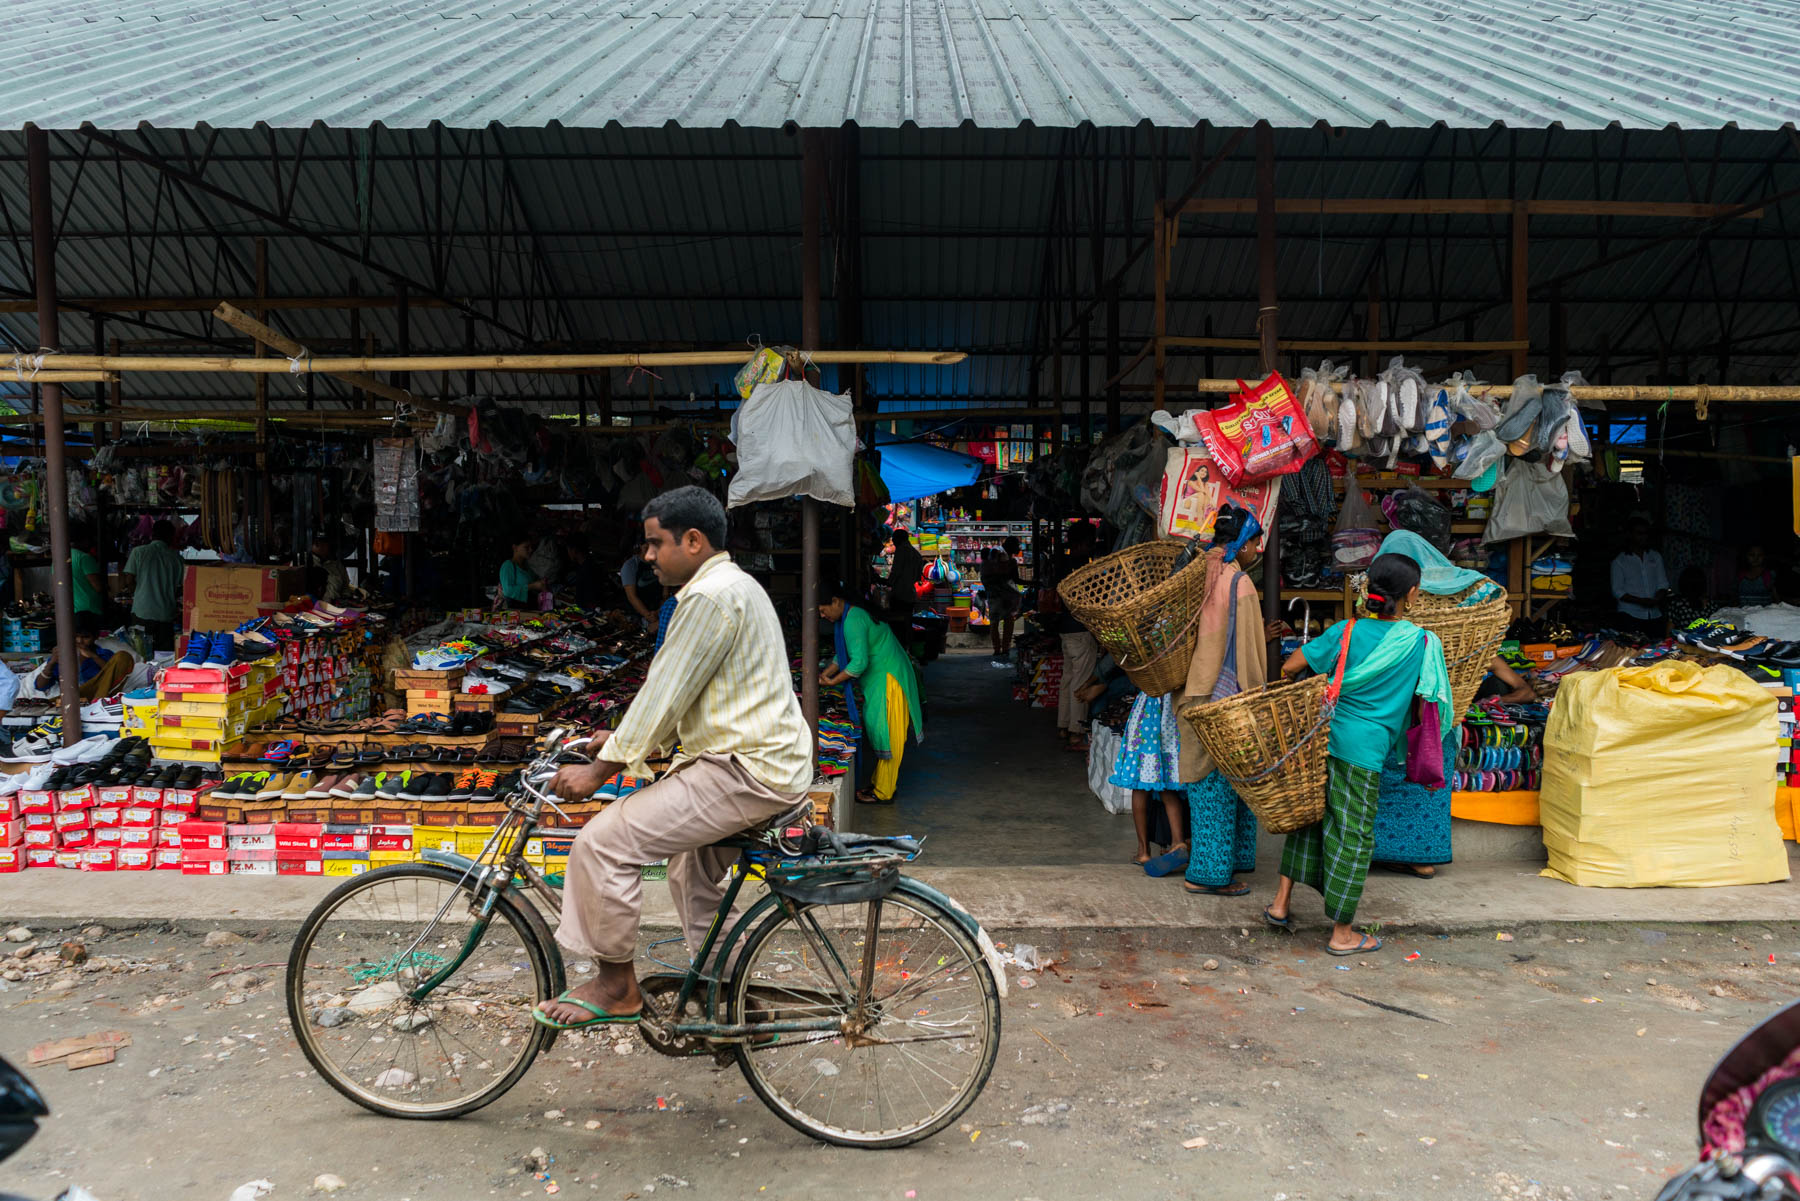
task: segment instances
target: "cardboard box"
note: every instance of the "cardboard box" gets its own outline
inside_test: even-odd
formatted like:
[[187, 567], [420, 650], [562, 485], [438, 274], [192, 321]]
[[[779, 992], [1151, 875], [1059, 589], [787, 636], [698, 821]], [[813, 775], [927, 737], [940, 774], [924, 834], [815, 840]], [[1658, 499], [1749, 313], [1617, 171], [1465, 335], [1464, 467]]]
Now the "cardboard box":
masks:
[[155, 849], [138, 847], [122, 847], [117, 851], [116, 860], [117, 871], [146, 871], [155, 869]]
[[120, 809], [120, 825], [127, 828], [141, 828], [154, 830], [160, 823], [161, 812], [159, 808], [133, 805]]
[[366, 852], [371, 849], [371, 836], [366, 827], [333, 825], [326, 827], [321, 837], [320, 847], [325, 853], [340, 852]]
[[416, 853], [409, 850], [379, 851], [371, 850], [367, 861], [372, 869], [394, 864], [412, 862], [416, 860]]
[[223, 863], [228, 861], [229, 853], [224, 847], [184, 846], [180, 849], [181, 862], [185, 865], [191, 863]]
[[164, 789], [138, 786], [134, 788], [132, 804], [140, 807], [159, 808], [163, 805]]
[[54, 816], [55, 828], [59, 834], [66, 834], [76, 831], [92, 830], [90, 810], [77, 809], [59, 813]]
[[27, 829], [23, 831], [22, 840], [22, 845], [29, 848], [55, 849], [61, 844], [56, 831], [52, 829]]
[[224, 822], [185, 821], [178, 826], [182, 849], [202, 849], [222, 851], [227, 847], [228, 829]]
[[116, 848], [93, 848], [82, 852], [79, 869], [83, 871], [104, 871], [108, 872], [116, 870]]
[[82, 850], [59, 850], [54, 853], [53, 865], [59, 868], [69, 870], [80, 870], [82, 863]]
[[59, 849], [64, 850], [74, 850], [85, 849], [94, 845], [94, 832], [89, 828], [85, 828], [57, 831]]
[[324, 865], [323, 860], [316, 858], [278, 858], [275, 863], [276, 873], [280, 875], [320, 876], [324, 874]]
[[17, 793], [0, 796], [0, 820], [11, 820], [20, 816], [20, 811], [18, 806]]
[[256, 861], [231, 860], [228, 865], [228, 874], [235, 875], [265, 875], [272, 876], [277, 873], [277, 865], [273, 859]]
[[426, 827], [422, 826], [415, 829], [414, 850], [435, 850], [458, 854], [458, 837], [455, 827]]
[[133, 803], [134, 786], [111, 786], [96, 789], [95, 805], [113, 808], [120, 808]]
[[219, 564], [187, 566], [183, 590], [182, 618], [184, 631], [231, 630], [244, 622], [279, 610], [288, 596], [299, 594], [305, 590], [305, 574], [301, 568]]
[[472, 858], [479, 856], [485, 848], [488, 841], [494, 834], [495, 828], [463, 825], [459, 825], [456, 829], [456, 853]]
[[153, 854], [155, 870], [180, 870], [182, 866], [181, 851], [177, 848], [164, 846], [156, 849]]
[[87, 811], [90, 823], [95, 829], [118, 828], [123, 824], [122, 818], [123, 810], [117, 807], [105, 806], [97, 806]]
[[100, 847], [116, 847], [122, 844], [122, 837], [123, 831], [116, 827], [111, 828], [99, 829], [92, 829], [92, 845]]
[[527, 840], [525, 850], [528, 858], [552, 858], [567, 859], [576, 835], [570, 834], [554, 834], [540, 833]]
[[8, 874], [24, 870], [28, 864], [28, 851], [22, 847], [0, 848], [0, 874]]
[[[179, 870], [185, 875], [198, 875], [221, 876], [229, 873], [229, 864], [223, 859], [215, 860], [193, 861], [184, 858], [179, 861]], [[158, 861], [159, 868], [168, 867], [166, 863]]]
[[138, 848], [148, 851], [154, 849], [162, 842], [159, 833], [156, 829], [136, 828], [123, 828], [111, 832], [117, 835], [119, 847]]
[[323, 861], [323, 875], [330, 877], [348, 877], [362, 874], [370, 869], [370, 864], [365, 860], [328, 860]]
[[40, 814], [51, 814], [56, 812], [58, 793], [44, 790], [21, 790], [17, 795], [17, 810], [21, 815]]
[[62, 790], [56, 794], [56, 807], [59, 812], [90, 807], [95, 803], [96, 791], [92, 785], [85, 785], [78, 788]]
[[0, 823], [0, 847], [10, 848], [23, 845], [24, 837], [24, 829], [22, 819], [15, 818]]

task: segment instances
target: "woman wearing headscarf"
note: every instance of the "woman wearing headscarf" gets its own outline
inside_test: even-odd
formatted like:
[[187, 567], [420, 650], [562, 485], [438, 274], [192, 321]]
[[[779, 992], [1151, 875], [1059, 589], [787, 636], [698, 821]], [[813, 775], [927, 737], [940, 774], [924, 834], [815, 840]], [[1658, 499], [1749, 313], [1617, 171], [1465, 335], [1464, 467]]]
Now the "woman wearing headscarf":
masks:
[[[1391, 759], [1382, 770], [1375, 830], [1374, 865], [1426, 879], [1434, 877], [1437, 867], [1452, 862], [1451, 793], [1448, 777], [1443, 787], [1434, 789], [1407, 780], [1403, 762]], [[1420, 592], [1438, 596], [1468, 595], [1459, 600], [1459, 607], [1482, 603], [1501, 593], [1500, 586], [1478, 571], [1457, 567], [1423, 536], [1408, 530], [1395, 530], [1382, 542], [1379, 554], [1399, 554], [1418, 564], [1421, 573]], [[1446, 715], [1444, 763], [1454, 765], [1461, 740], [1461, 713]]]
[[[1256, 588], [1247, 570], [1259, 557], [1253, 549], [1262, 531], [1253, 514], [1228, 507], [1216, 520], [1214, 542], [1208, 553], [1206, 588], [1199, 619], [1199, 640], [1177, 708], [1195, 700], [1222, 700], [1264, 686], [1268, 663], [1265, 645], [1267, 633]], [[1183, 782], [1189, 808], [1190, 844], [1183, 887], [1190, 893], [1236, 897], [1251, 891], [1237, 874], [1255, 870], [1256, 820], [1184, 721], [1180, 741], [1179, 778]]]
[[906, 738], [910, 729], [915, 741], [922, 741], [922, 715], [918, 679], [912, 661], [889, 627], [849, 600], [847, 590], [840, 584], [826, 590], [826, 601], [818, 607], [819, 615], [834, 624], [835, 664], [820, 675], [821, 684], [834, 685], [855, 681], [845, 690], [852, 720], [860, 719], [863, 735], [874, 761], [872, 786], [857, 791], [856, 800], [868, 804], [888, 804], [893, 802]]

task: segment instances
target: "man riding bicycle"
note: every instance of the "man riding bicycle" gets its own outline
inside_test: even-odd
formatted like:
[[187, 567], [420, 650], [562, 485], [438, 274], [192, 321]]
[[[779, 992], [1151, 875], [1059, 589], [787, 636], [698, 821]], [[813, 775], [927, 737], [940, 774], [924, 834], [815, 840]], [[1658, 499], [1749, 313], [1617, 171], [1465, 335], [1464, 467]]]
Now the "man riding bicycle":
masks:
[[663, 586], [679, 589], [665, 639], [619, 729], [594, 736], [595, 763], [560, 768], [550, 788], [565, 800], [584, 801], [620, 770], [648, 776], [647, 757], [678, 740], [680, 751], [665, 777], [606, 808], [580, 831], [569, 854], [558, 940], [573, 955], [596, 960], [597, 976], [536, 1007], [534, 1019], [562, 1030], [639, 1020], [644, 1005], [633, 965], [641, 910], [640, 865], [668, 857], [668, 881], [690, 954], [701, 946], [724, 892], [721, 880], [738, 855], [711, 845], [788, 812], [798, 804], [814, 775], [812, 739], [794, 691], [784, 637], [769, 597], [725, 552], [727, 514], [717, 497], [689, 485], [660, 495], [644, 507], [645, 558]]

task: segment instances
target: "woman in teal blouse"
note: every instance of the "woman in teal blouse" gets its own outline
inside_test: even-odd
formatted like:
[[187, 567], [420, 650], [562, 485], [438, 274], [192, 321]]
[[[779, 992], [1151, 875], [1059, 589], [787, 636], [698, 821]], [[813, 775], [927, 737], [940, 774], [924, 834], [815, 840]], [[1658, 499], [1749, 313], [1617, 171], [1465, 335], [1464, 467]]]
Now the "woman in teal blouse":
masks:
[[860, 716], [863, 732], [875, 759], [872, 788], [857, 791], [858, 802], [883, 805], [893, 801], [908, 728], [916, 741], [922, 741], [922, 717], [919, 685], [915, 665], [887, 626], [847, 599], [847, 590], [839, 585], [827, 591], [827, 602], [819, 606], [819, 616], [835, 624], [836, 662], [819, 676], [822, 684], [833, 685], [855, 680], [854, 686], [846, 690], [853, 719]]
[[525, 609], [530, 606], [531, 594], [534, 590], [542, 590], [544, 583], [541, 579], [534, 578], [527, 564], [535, 546], [535, 538], [526, 534], [513, 540], [511, 558], [500, 565], [498, 608]]

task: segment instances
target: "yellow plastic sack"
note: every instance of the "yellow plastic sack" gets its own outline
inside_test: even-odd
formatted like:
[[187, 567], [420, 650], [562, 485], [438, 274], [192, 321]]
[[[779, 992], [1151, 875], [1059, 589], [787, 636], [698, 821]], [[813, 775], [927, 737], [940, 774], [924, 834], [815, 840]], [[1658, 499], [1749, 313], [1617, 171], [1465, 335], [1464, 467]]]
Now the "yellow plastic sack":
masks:
[[1734, 669], [1669, 660], [1658, 664], [1571, 675], [1561, 685], [1546, 731], [1540, 814], [1549, 863], [1543, 874], [1582, 886], [1621, 887], [1739, 885], [1787, 880], [1788, 862], [1776, 816], [1777, 706], [1774, 696]]

